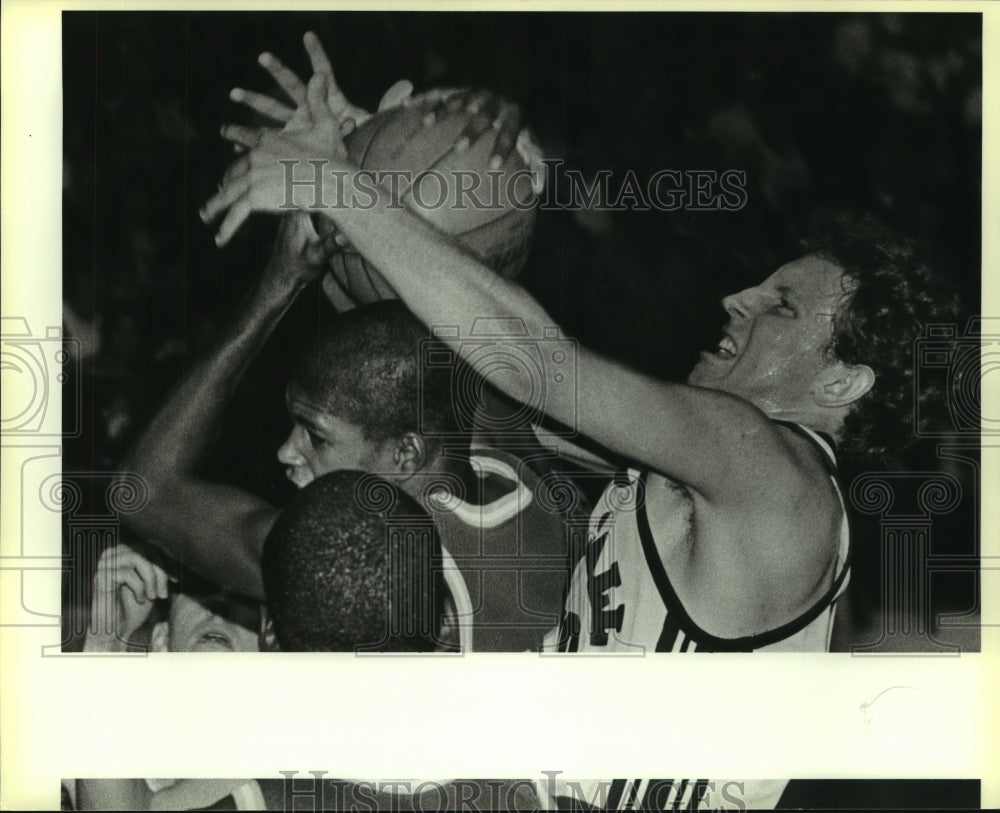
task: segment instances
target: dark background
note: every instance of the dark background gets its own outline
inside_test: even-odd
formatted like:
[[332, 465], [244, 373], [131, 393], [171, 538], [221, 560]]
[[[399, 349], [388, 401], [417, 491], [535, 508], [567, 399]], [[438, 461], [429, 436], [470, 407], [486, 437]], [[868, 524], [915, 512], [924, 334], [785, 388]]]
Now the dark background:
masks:
[[[233, 153], [217, 134], [222, 122], [250, 120], [247, 111], [227, 100], [232, 86], [275, 91], [255, 57], [269, 49], [306, 78], [310, 72], [300, 36], [315, 29], [331, 57], [338, 81], [351, 100], [372, 110], [392, 81], [409, 77], [420, 91], [435, 86], [487, 87], [520, 104], [546, 154], [585, 172], [634, 170], [641, 180], [659, 169], [745, 169], [749, 203], [739, 212], [542, 213], [523, 282], [567, 331], [585, 344], [656, 375], [682, 379], [701, 348], [713, 343], [724, 320], [718, 299], [757, 281], [791, 258], [810, 209], [821, 204], [867, 209], [926, 242], [963, 293], [967, 314], [980, 313], [981, 18], [974, 14], [408, 13], [65, 13], [64, 17], [64, 294], [67, 328], [83, 342], [83, 434], [65, 441], [66, 471], [109, 471], [187, 366], [224, 323], [267, 257], [277, 221], [256, 216], [226, 250], [219, 252], [196, 210], [212, 194]], [[326, 314], [321, 292], [309, 289], [284, 321], [247, 376], [209, 460], [207, 474], [252, 489], [280, 504], [291, 491], [273, 457], [289, 428], [283, 402], [284, 374], [306, 325]], [[859, 519], [851, 616], [860, 630], [877, 618], [880, 577], [877, 523]], [[966, 494], [961, 509], [934, 528], [934, 553], [975, 553], [975, 483], [969, 466], [955, 465]], [[934, 599], [941, 608], [961, 609], [973, 602], [971, 575], [937, 580]], [[918, 472], [939, 467], [933, 443], [924, 443], [907, 463]]]

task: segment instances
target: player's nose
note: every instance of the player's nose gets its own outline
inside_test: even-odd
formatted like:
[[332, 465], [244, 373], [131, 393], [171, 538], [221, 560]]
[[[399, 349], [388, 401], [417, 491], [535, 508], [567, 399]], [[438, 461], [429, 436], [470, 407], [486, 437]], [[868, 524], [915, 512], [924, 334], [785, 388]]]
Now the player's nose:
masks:
[[756, 288], [748, 288], [723, 298], [722, 305], [726, 312], [732, 317], [747, 318], [751, 315]]
[[279, 448], [277, 452], [277, 458], [282, 465], [300, 465], [304, 463], [304, 459], [295, 443], [295, 431], [293, 430]]

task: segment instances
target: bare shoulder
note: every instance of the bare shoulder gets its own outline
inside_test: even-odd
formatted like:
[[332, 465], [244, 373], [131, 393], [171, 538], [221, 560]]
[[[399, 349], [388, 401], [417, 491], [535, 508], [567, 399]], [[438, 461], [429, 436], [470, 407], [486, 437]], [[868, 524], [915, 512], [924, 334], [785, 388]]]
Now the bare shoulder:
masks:
[[832, 584], [843, 519], [843, 508], [822, 449], [805, 435], [776, 424], [775, 444], [765, 477], [746, 473], [747, 490], [730, 501], [707, 500], [697, 494], [692, 495], [693, 518], [691, 543], [683, 562], [674, 563], [681, 577], [678, 592], [684, 602], [686, 592], [691, 615], [701, 614], [705, 628], [723, 637], [755, 634], [788, 622], [814, 604]]

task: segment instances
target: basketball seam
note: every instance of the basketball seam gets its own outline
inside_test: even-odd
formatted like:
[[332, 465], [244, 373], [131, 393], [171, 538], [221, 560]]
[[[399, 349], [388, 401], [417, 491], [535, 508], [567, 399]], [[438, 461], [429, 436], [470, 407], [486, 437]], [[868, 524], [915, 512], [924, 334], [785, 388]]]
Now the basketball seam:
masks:
[[[426, 167], [418, 172], [416, 178], [433, 170], [439, 165], [450, 155], [454, 152], [454, 144], [452, 144]], [[404, 196], [404, 205], [408, 204], [412, 198], [411, 190], [415, 184], [411, 183]], [[497, 218], [498, 221], [503, 218]], [[400, 150], [404, 149], [401, 146]]]
[[364, 152], [359, 161], [358, 166], [363, 169], [365, 168], [365, 162], [370, 151], [382, 128], [385, 127], [392, 118], [391, 116], [386, 116], [384, 120], [377, 125], [375, 130], [365, 147]]

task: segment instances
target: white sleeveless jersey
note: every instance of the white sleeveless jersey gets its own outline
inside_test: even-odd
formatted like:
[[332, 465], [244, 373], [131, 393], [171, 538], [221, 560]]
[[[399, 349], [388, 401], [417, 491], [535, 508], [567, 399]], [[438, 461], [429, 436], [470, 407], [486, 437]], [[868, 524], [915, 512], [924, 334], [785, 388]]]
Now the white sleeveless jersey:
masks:
[[539, 797], [547, 810], [658, 811], [668, 811], [672, 813], [692, 813], [696, 811], [739, 811], [771, 809], [776, 807], [788, 783], [786, 779], [768, 780], [658, 779], [654, 778], [573, 780], [558, 777], [535, 782]]
[[[849, 576], [849, 529], [845, 510], [842, 521], [840, 542], [831, 589], [809, 609], [790, 622], [757, 635], [731, 639], [713, 636], [693, 622], [678, 598], [657, 547], [655, 532], [650, 526], [643, 497], [644, 473], [632, 469], [609, 485], [591, 516], [586, 552], [574, 571], [561, 625], [547, 640], [546, 648], [566, 652], [606, 652], [641, 654], [645, 652], [728, 652], [773, 651], [811, 652], [828, 651], [833, 623], [835, 601], [846, 588]], [[835, 477], [835, 458], [830, 444], [814, 432], [795, 424], [783, 424], [809, 439], [824, 457], [843, 509], [843, 501]]]

